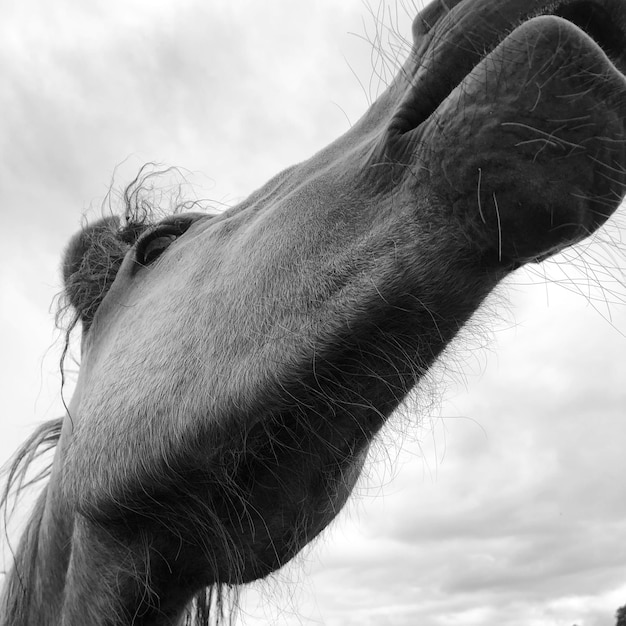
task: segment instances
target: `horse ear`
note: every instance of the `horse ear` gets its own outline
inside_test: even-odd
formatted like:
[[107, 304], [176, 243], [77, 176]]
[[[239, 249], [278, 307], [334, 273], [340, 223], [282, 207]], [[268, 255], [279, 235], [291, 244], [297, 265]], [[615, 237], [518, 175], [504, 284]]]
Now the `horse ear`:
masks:
[[74, 308], [84, 326], [89, 326], [98, 307], [113, 280], [129, 246], [120, 236], [120, 219], [115, 216], [110, 216], [86, 226], [72, 238], [66, 248], [61, 266], [65, 293], [70, 305]]
[[119, 228], [119, 219], [115, 216], [103, 218], [92, 224], [87, 225], [72, 237], [67, 246], [63, 255], [62, 264], [63, 284], [66, 288], [72, 275], [81, 270], [86, 253], [89, 249], [101, 236], [105, 232], [109, 233], [116, 232]]

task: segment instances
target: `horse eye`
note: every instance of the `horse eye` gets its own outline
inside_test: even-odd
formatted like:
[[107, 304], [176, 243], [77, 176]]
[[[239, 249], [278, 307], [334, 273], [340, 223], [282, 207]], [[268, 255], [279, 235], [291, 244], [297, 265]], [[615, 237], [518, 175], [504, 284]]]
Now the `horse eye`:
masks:
[[136, 254], [136, 261], [141, 265], [146, 266], [156, 261], [163, 252], [176, 240], [177, 236], [173, 234], [169, 233], [145, 238], [138, 243]]
[[191, 226], [202, 218], [213, 217], [210, 215], [206, 215], [198, 213], [186, 213], [172, 216], [149, 228], [141, 235], [135, 245], [135, 262], [140, 266], [147, 266], [156, 261], [163, 253], [176, 239], [184, 234]]

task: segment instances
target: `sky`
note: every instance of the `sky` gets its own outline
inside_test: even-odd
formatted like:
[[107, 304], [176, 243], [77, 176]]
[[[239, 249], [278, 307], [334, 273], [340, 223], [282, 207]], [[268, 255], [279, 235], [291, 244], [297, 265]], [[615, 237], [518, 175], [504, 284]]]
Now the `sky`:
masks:
[[[240, 624], [312, 625], [529, 626], [612, 626], [615, 610], [626, 603], [626, 343], [626, 212], [623, 208], [593, 239], [546, 263], [514, 273], [480, 312], [377, 442], [355, 498], [326, 533], [280, 573], [242, 592]], [[376, 32], [399, 42], [386, 26], [409, 38], [411, 20], [400, 7], [382, 13], [357, 0], [285, 1], [105, 0], [92, 2], [9, 0], [0, 25], [0, 200], [4, 239], [0, 251], [0, 328], [2, 397], [0, 459], [3, 463], [39, 421], [63, 415], [59, 377], [60, 333], [54, 329], [54, 298], [61, 288], [59, 270], [61, 251], [85, 218], [97, 218], [111, 183], [120, 190], [147, 161], [182, 167], [192, 193], [218, 207], [234, 205], [280, 170], [307, 157], [347, 130], [367, 108], [388, 68], [378, 51]], [[372, 14], [380, 16], [385, 27], [375, 28]]]

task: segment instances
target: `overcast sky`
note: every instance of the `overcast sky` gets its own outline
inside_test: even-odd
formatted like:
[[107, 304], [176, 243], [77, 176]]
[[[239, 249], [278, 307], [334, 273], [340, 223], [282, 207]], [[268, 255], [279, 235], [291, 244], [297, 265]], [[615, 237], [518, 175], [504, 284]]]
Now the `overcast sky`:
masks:
[[[242, 624], [478, 626], [607, 626], [618, 606], [626, 604], [626, 370], [626, 216], [623, 210], [593, 241], [540, 267], [515, 273], [447, 355], [416, 402], [395, 419], [377, 447], [358, 496], [340, 519], [303, 557], [269, 581], [244, 594]], [[62, 414], [57, 361], [61, 351], [51, 303], [60, 286], [58, 267], [62, 248], [86, 216], [96, 218], [112, 178], [122, 188], [146, 160], [186, 168], [199, 196], [231, 206], [281, 169], [308, 156], [349, 128], [376, 92], [378, 60], [367, 40], [375, 37], [370, 14], [361, 0], [181, 1], [105, 0], [84, 2], [9, 1], [0, 24], [0, 201], [3, 229], [0, 264], [2, 294], [0, 329], [2, 399], [0, 458], [3, 462], [38, 421]], [[411, 19], [384, 18], [409, 37]]]

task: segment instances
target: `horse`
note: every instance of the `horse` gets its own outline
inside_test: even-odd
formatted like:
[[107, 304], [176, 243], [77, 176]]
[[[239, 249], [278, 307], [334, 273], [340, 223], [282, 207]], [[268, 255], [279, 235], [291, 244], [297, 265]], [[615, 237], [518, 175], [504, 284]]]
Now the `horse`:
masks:
[[268, 576], [291, 560], [335, 518], [351, 494], [370, 446], [387, 419], [428, 371], [498, 283], [524, 264], [541, 261], [594, 232], [612, 215], [624, 196], [623, 112], [625, 8], [623, 2], [532, 2], [465, 0], [431, 3], [414, 19], [412, 51], [393, 82], [349, 131], [313, 157], [282, 172], [235, 207], [215, 216], [182, 207], [167, 218], [156, 220], [141, 198], [145, 177], [139, 176], [126, 190], [124, 215], [107, 217], [82, 229], [69, 244], [62, 261], [66, 296], [83, 331], [78, 385], [64, 418], [43, 424], [19, 452], [13, 478], [40, 446], [56, 446], [51, 474], [21, 541], [4, 593], [3, 624], [170, 624], [187, 617], [203, 623], [226, 589]]

